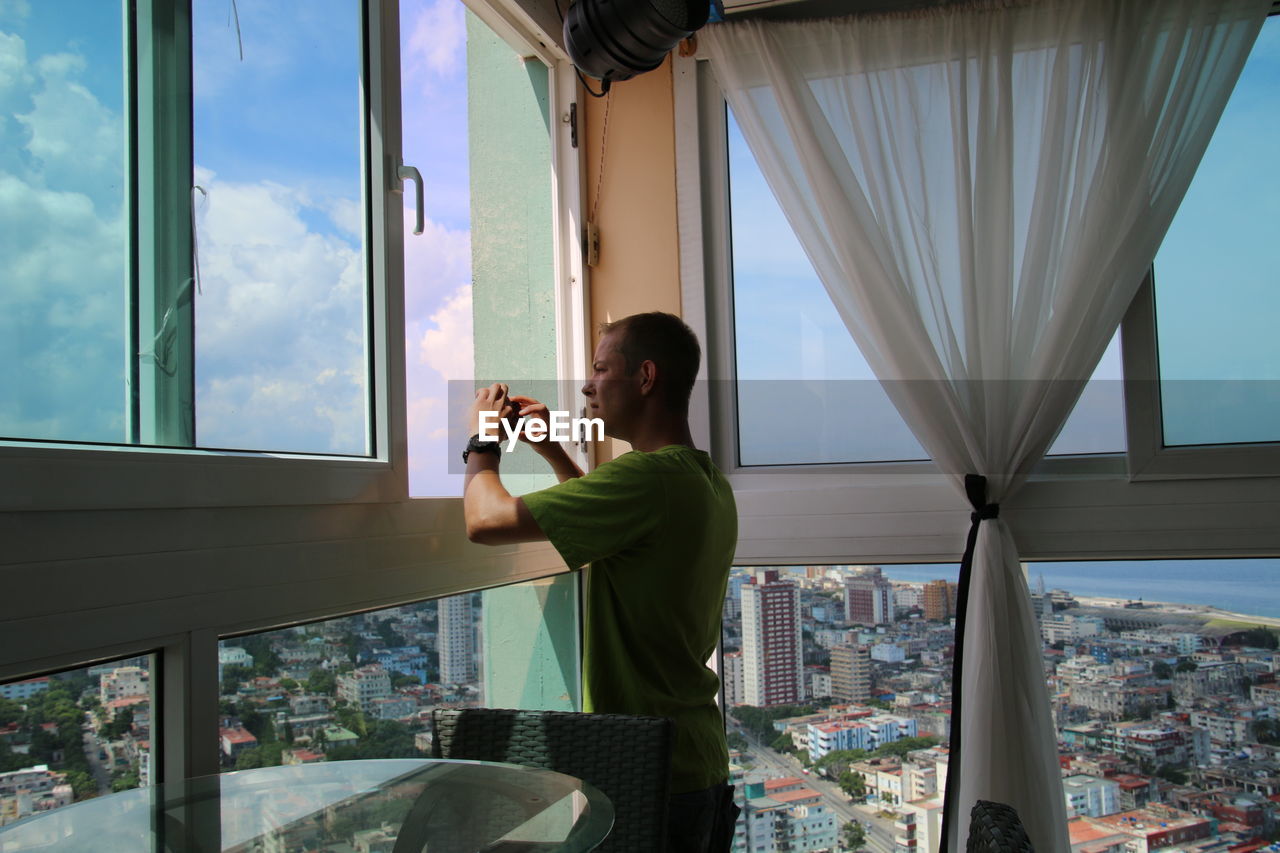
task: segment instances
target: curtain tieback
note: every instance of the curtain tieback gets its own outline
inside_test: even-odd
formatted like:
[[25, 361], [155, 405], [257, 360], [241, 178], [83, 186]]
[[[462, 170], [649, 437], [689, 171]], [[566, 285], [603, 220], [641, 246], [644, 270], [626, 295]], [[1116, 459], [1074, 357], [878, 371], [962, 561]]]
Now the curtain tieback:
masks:
[[983, 520], [988, 520], [998, 518], [999, 514], [999, 504], [993, 503], [989, 503], [981, 506], [971, 513], [970, 518], [971, 522], [975, 525]]
[[[960, 770], [962, 698], [963, 643], [972, 564], [979, 528], [982, 521], [999, 518], [999, 503], [987, 503], [986, 477], [975, 474], [966, 474], [964, 480], [966, 496], [973, 510], [970, 516], [971, 523], [960, 567], [955, 618], [955, 636], [952, 675], [952, 710], [950, 723], [949, 756], [947, 772], [947, 792], [943, 807], [940, 853], [952, 853], [948, 849], [948, 834], [958, 817], [960, 784], [959, 780]], [[958, 844], [963, 845], [965, 840], [960, 839]]]

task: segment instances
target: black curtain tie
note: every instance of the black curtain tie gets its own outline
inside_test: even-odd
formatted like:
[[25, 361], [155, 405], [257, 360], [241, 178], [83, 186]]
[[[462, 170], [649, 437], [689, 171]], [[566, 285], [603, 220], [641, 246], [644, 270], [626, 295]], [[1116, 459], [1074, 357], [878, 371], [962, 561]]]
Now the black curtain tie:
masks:
[[[939, 853], [948, 853], [948, 841], [949, 830], [959, 818], [958, 805], [960, 772], [962, 699], [961, 692], [963, 665], [963, 642], [973, 557], [981, 521], [996, 519], [999, 515], [999, 503], [987, 503], [987, 479], [978, 474], [967, 474], [963, 480], [966, 496], [973, 510], [970, 515], [971, 524], [961, 562], [958, 582], [952, 678], [952, 693], [948, 763]], [[965, 839], [959, 839], [960, 849], [964, 848]]]

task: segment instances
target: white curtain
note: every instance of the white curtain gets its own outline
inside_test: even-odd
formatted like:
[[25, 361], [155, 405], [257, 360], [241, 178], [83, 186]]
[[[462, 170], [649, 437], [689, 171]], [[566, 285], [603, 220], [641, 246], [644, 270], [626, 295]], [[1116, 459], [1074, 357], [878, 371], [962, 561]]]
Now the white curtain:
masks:
[[[752, 152], [853, 338], [920, 442], [958, 486], [969, 473], [986, 477], [988, 503], [1006, 501], [1051, 444], [1138, 288], [1188, 184], [1266, 14], [1270, 0], [1008, 0], [902, 13], [807, 22], [742, 22], [708, 26], [699, 39]], [[964, 705], [958, 732], [963, 755], [946, 843], [952, 853], [964, 849], [970, 807], [977, 798], [1006, 802], [1019, 810], [1038, 853], [1067, 853], [1066, 816], [1037, 632], [1013, 536], [1003, 519], [980, 523], [972, 562], [960, 689]]]

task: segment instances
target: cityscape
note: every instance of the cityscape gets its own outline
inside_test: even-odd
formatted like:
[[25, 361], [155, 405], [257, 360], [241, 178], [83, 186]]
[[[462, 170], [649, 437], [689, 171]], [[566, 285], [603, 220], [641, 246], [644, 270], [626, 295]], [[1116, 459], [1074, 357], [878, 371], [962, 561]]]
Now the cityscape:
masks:
[[[956, 584], [946, 579], [906, 581], [891, 578], [892, 566], [735, 568], [725, 598], [722, 676], [733, 776], [741, 811], [734, 851], [872, 851], [876, 853], [930, 853], [938, 849], [947, 767]], [[1152, 853], [1157, 850], [1250, 853], [1276, 842], [1280, 786], [1280, 690], [1275, 619], [1236, 616], [1195, 604], [1158, 603], [1077, 596], [1030, 576], [1029, 589], [1041, 632], [1045, 679], [1057, 730], [1069, 835], [1075, 853]], [[484, 705], [481, 594], [467, 594], [221, 641], [218, 754], [224, 771], [361, 758], [422, 756], [430, 752], [430, 709]], [[81, 800], [151, 783], [153, 664], [144, 656], [0, 686], [0, 826]]]

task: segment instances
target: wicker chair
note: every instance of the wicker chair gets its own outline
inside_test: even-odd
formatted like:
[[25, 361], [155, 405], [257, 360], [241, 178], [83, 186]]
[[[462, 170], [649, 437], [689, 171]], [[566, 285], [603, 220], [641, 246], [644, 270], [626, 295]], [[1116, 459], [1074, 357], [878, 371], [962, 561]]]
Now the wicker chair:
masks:
[[978, 799], [971, 811], [970, 824], [966, 847], [967, 853], [1033, 853], [1033, 847], [1015, 808], [1007, 805]]
[[665, 848], [666, 816], [673, 731], [673, 724], [666, 718], [608, 714], [490, 709], [435, 709], [432, 714], [434, 734], [431, 753], [435, 757], [509, 762], [568, 774], [589, 782], [609, 798], [615, 809], [615, 824], [608, 838], [596, 850], [623, 853], [654, 853]]

